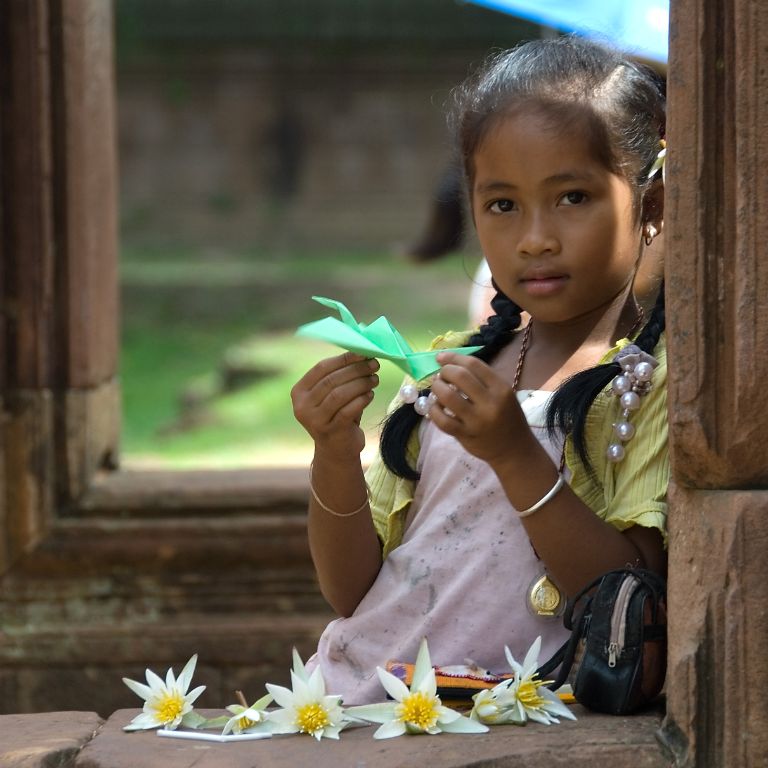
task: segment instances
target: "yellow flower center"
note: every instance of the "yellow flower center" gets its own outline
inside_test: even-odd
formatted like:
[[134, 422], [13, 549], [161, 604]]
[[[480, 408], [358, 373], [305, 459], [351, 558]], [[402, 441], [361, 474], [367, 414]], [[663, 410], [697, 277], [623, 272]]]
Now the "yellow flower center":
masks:
[[540, 707], [545, 703], [545, 699], [538, 694], [538, 689], [542, 684], [542, 682], [533, 678], [522, 681], [518, 689], [518, 697], [521, 703], [526, 707], [535, 709]]
[[302, 732], [313, 734], [331, 724], [327, 711], [320, 703], [315, 702], [304, 705], [296, 710], [296, 724]]
[[178, 690], [164, 693], [157, 701], [154, 706], [157, 716], [158, 721], [164, 724], [170, 723], [181, 715], [184, 705], [184, 698]]
[[241, 730], [245, 730], [255, 725], [257, 721], [253, 721], [247, 717], [241, 717], [237, 722], [238, 726]]
[[405, 723], [410, 724], [424, 730], [435, 725], [438, 717], [437, 709], [440, 702], [439, 698], [430, 696], [422, 692], [414, 692], [405, 697], [396, 709], [397, 719]]

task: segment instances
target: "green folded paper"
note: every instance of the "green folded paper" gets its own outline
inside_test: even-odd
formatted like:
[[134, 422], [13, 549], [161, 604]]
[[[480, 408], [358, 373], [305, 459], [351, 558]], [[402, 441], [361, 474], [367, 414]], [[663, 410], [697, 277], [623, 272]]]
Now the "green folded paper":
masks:
[[369, 357], [390, 360], [416, 381], [420, 380], [438, 371], [440, 367], [435, 358], [439, 352], [448, 351], [464, 354], [470, 354], [482, 348], [477, 346], [443, 349], [421, 352], [414, 352], [402, 336], [386, 317], [382, 316], [370, 324], [359, 323], [345, 305], [335, 300], [317, 296], [312, 296], [315, 301], [339, 312], [341, 320], [331, 317], [305, 324], [297, 328], [296, 335], [323, 340], [347, 350]]

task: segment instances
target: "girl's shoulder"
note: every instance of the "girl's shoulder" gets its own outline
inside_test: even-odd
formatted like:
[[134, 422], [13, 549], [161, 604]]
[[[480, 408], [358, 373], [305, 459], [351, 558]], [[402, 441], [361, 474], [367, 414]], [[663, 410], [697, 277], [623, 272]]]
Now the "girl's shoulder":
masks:
[[[612, 362], [619, 352], [632, 345], [633, 341], [625, 337], [621, 339], [610, 349], [605, 354], [600, 360], [600, 364], [608, 363]], [[665, 333], [662, 333], [656, 346], [653, 351], [652, 355], [658, 364], [658, 368], [666, 369], [666, 344]]]
[[470, 330], [455, 331], [451, 330], [439, 335], [432, 340], [429, 346], [430, 350], [451, 348], [465, 346], [469, 339], [476, 331]]

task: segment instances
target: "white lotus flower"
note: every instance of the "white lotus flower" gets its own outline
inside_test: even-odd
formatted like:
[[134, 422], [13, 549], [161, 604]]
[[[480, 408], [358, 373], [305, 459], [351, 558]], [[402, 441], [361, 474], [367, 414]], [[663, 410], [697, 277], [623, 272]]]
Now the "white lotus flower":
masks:
[[537, 637], [527, 653], [522, 665], [516, 662], [509, 649], [505, 645], [505, 653], [511, 668], [515, 674], [514, 679], [506, 680], [490, 689], [481, 691], [473, 696], [474, 705], [470, 718], [492, 725], [509, 723], [524, 725], [528, 719], [544, 724], [559, 723], [558, 717], [576, 720], [575, 716], [562, 702], [557, 695], [545, 686], [550, 682], [537, 679], [538, 660], [541, 644], [541, 637]]
[[350, 723], [340, 705], [341, 695], [326, 695], [325, 684], [319, 667], [309, 676], [295, 648], [293, 654], [294, 666], [291, 672], [292, 691], [285, 687], [267, 683], [267, 689], [281, 709], [269, 712], [268, 717], [272, 732], [277, 734], [298, 733], [307, 733], [315, 737], [318, 741], [323, 737], [338, 739], [340, 731]]
[[382, 724], [374, 734], [374, 738], [380, 739], [398, 736], [407, 733], [416, 734], [420, 733], [437, 734], [441, 732], [462, 733], [480, 733], [489, 730], [486, 726], [442, 705], [440, 698], [436, 693], [436, 683], [435, 672], [431, 663], [426, 637], [420, 644], [410, 689], [397, 677], [377, 666], [377, 673], [383, 686], [394, 702], [349, 707], [347, 713], [367, 721]]
[[272, 731], [269, 716], [265, 709], [273, 700], [272, 694], [266, 694], [249, 707], [242, 704], [227, 705], [226, 710], [233, 715], [226, 723], [222, 731], [222, 736], [232, 732], [236, 734], [247, 733], [268, 732]]
[[128, 687], [145, 701], [142, 713], [136, 716], [123, 730], [130, 731], [164, 727], [169, 730], [175, 730], [193, 710], [193, 703], [205, 689], [205, 686], [200, 686], [188, 692], [197, 661], [197, 654], [190, 658], [177, 679], [170, 667], [167, 672], [165, 681], [149, 669], [145, 672], [147, 685], [127, 678], [121, 678]]

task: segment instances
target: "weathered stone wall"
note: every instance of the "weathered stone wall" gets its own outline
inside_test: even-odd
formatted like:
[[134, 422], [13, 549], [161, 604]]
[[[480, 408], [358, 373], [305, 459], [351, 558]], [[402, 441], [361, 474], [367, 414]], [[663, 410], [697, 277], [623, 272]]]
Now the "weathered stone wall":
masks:
[[173, 3], [150, 0], [115, 0], [123, 237], [128, 240], [144, 237], [165, 241], [269, 246], [384, 247], [413, 238], [424, 225], [428, 204], [450, 151], [443, 106], [449, 91], [490, 51], [544, 34], [537, 24], [472, 4], [438, 0], [258, 0], [184, 0], [181, 14]]
[[768, 89], [764, 59], [768, 38], [768, 4], [746, 0], [712, 3], [707, 0], [676, 0], [672, 5], [672, 36], [669, 85], [669, 186], [665, 214], [667, 258], [670, 435], [674, 482], [670, 494], [670, 533], [668, 713], [664, 734], [681, 766], [766, 766], [768, 758], [768, 705], [762, 692], [768, 684], [768, 656], [764, 648], [768, 627], [768, 452], [765, 439], [768, 415], [761, 402], [768, 371], [768, 264], [764, 247], [768, 236], [768, 184], [764, 170], [768, 161]]
[[309, 51], [263, 51], [247, 49], [184, 54], [170, 59], [152, 55], [118, 71], [119, 140], [122, 232], [128, 242], [143, 238], [208, 244], [333, 247], [387, 247], [416, 236], [424, 225], [431, 196], [452, 149], [443, 109], [451, 87], [461, 80], [481, 52], [448, 52], [436, 55], [360, 51], [333, 55]]

